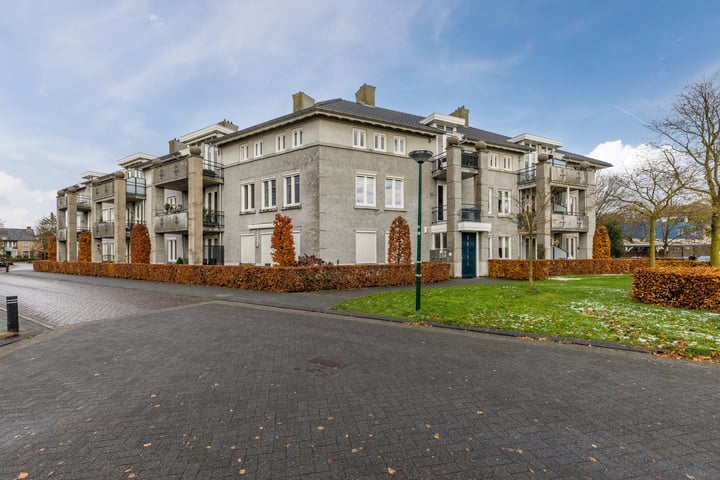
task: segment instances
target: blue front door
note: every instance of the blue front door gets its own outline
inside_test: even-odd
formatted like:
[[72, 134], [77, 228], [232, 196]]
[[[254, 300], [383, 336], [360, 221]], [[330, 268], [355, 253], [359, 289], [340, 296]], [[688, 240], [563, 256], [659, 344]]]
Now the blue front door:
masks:
[[476, 246], [477, 238], [476, 233], [468, 233], [462, 232], [462, 278], [473, 278], [477, 276], [476, 263], [477, 250]]

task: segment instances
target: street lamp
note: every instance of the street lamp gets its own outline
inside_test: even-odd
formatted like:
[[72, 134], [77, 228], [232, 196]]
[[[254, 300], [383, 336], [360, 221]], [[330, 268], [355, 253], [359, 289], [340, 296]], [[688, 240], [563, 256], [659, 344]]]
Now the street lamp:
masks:
[[416, 247], [417, 251], [416, 272], [416, 311], [419, 311], [421, 307], [421, 266], [422, 262], [421, 257], [421, 237], [422, 215], [422, 166], [424, 162], [430, 159], [433, 155], [432, 151], [424, 150], [414, 150], [409, 153], [409, 156], [418, 163], [418, 210], [417, 233], [417, 242]]

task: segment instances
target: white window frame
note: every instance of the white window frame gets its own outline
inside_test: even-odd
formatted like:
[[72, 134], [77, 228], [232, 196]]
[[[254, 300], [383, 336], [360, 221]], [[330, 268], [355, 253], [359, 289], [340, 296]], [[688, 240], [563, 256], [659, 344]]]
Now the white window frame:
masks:
[[355, 177], [355, 188], [356, 194], [355, 207], [376, 207], [376, 175], [367, 173], [357, 173]]
[[249, 148], [248, 144], [244, 144], [239, 146], [239, 159], [241, 162], [249, 160]]
[[295, 148], [303, 146], [303, 130], [301, 129], [294, 129], [292, 132], [292, 144], [293, 148]]
[[363, 149], [367, 148], [366, 140], [367, 136], [367, 133], [365, 129], [355, 129], [355, 127], [352, 131], [352, 141], [353, 147], [357, 148], [361, 148]]
[[497, 259], [511, 259], [511, 254], [512, 236], [498, 236], [498, 254]]
[[512, 214], [511, 202], [512, 194], [511, 190], [498, 190], [497, 195], [498, 206], [497, 211], [498, 216], [508, 216]]
[[167, 239], [166, 242], [167, 256], [166, 254], [167, 261], [172, 263], [176, 262], [178, 257], [177, 244], [177, 239]]
[[503, 162], [502, 169], [508, 171], [512, 171], [512, 157], [504, 154], [503, 158]]
[[406, 137], [402, 136], [396, 136], [393, 138], [393, 142], [394, 152], [396, 154], [405, 155], [406, 151]]
[[300, 205], [300, 173], [294, 173], [283, 176], [283, 207], [295, 207]]
[[374, 132], [373, 137], [373, 146], [374, 150], [379, 151], [385, 152], [386, 150], [387, 137], [385, 133]]
[[263, 140], [259, 140], [254, 143], [254, 157], [261, 157], [263, 154]]
[[488, 154], [488, 168], [491, 169], [498, 169], [499, 167], [498, 161], [499, 162], [497, 153], [492, 153], [492, 152]]
[[241, 184], [241, 211], [244, 213], [251, 212], [255, 211], [255, 184], [250, 182]]
[[494, 192], [494, 191], [493, 187], [488, 187], [488, 205], [487, 214], [492, 216], [493, 212]]
[[281, 134], [276, 135], [276, 152], [281, 152], [286, 150], [287, 148], [287, 136], [286, 132]]
[[[385, 182], [385, 207], [391, 209], [404, 209], [404, 178], [400, 177], [386, 177]], [[399, 184], [399, 190], [396, 188]]]
[[261, 209], [264, 210], [277, 209], [277, 183], [275, 178], [271, 179], [265, 179], [261, 181]]

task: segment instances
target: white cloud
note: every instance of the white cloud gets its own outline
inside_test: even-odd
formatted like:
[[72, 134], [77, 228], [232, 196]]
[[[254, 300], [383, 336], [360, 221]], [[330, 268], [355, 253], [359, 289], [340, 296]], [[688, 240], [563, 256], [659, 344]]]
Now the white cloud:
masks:
[[6, 228], [22, 228], [35, 225], [39, 219], [55, 211], [56, 203], [55, 204], [56, 190], [39, 190], [30, 188], [21, 180], [4, 171], [0, 171], [0, 217]]
[[647, 144], [641, 144], [637, 146], [627, 145], [620, 140], [613, 140], [604, 142], [596, 146], [588, 156], [593, 158], [611, 163], [614, 166], [604, 171], [610, 173], [622, 174], [633, 169], [642, 160], [653, 156], [657, 153], [657, 149]]

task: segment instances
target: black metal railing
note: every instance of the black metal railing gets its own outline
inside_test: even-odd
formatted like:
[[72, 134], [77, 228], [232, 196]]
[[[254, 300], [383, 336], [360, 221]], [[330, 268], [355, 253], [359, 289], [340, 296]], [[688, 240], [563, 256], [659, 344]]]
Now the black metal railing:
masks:
[[432, 212], [432, 224], [445, 223], [447, 220], [447, 209], [446, 205], [441, 207], [433, 207]]
[[481, 217], [481, 210], [479, 206], [471, 205], [463, 205], [461, 209], [461, 221], [468, 221], [479, 222]]
[[526, 167], [518, 171], [518, 184], [530, 183], [536, 181], [536, 169], [534, 165], [530, 167]]
[[205, 245], [203, 248], [203, 265], [224, 265], [224, 245]]
[[203, 226], [213, 228], [220, 228], [224, 227], [224, 211], [203, 209]]
[[126, 180], [126, 191], [127, 195], [139, 197], [144, 197], [146, 194], [146, 183], [145, 178], [137, 177], [131, 177]]
[[223, 165], [217, 161], [207, 160], [203, 160], [203, 176], [217, 178], [223, 179]]

